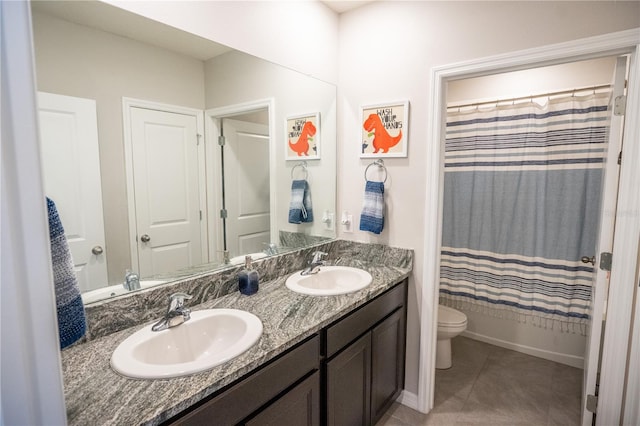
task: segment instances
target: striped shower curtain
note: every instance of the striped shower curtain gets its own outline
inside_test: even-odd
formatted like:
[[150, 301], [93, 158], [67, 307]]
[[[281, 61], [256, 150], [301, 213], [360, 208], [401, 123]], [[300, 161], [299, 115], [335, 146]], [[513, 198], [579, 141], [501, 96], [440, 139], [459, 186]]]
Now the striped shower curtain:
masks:
[[584, 332], [589, 312], [593, 267], [580, 262], [580, 257], [594, 255], [599, 218], [601, 183], [609, 119], [609, 93], [550, 100], [544, 107], [531, 103], [463, 112], [448, 113], [446, 127], [443, 228], [440, 273], [440, 303], [454, 307], [517, 320], [545, 327], [561, 326], [563, 330]]

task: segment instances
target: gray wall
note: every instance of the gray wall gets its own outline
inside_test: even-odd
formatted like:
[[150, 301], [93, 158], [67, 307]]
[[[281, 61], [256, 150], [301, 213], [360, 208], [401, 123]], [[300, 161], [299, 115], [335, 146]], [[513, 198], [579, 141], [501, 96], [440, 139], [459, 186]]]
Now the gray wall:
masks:
[[97, 113], [108, 270], [110, 284], [122, 282], [125, 269], [130, 268], [130, 252], [128, 236], [128, 218], [122, 122], [122, 96], [200, 109], [204, 109], [204, 62], [159, 48], [34, 12], [33, 22], [37, 80], [39, 91], [93, 99], [97, 101]]

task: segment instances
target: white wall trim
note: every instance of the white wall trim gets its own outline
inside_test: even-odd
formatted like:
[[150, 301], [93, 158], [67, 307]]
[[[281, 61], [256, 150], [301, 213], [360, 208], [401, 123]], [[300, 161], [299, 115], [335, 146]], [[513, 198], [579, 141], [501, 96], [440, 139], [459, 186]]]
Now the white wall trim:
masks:
[[414, 410], [418, 410], [418, 398], [417, 394], [406, 391], [408, 390], [403, 390], [399, 396], [395, 401], [399, 403]]
[[[426, 180], [425, 202], [424, 269], [420, 317], [420, 349], [418, 395], [418, 410], [425, 413], [430, 411], [433, 406], [434, 394], [435, 349], [437, 325], [437, 309], [439, 286], [439, 269], [442, 219], [441, 215], [443, 170], [442, 169], [443, 143], [446, 96], [446, 83], [450, 80], [482, 76], [492, 73], [514, 71], [539, 66], [551, 65], [631, 52], [635, 49], [640, 39], [640, 29], [634, 29], [594, 37], [546, 46], [453, 64], [436, 67], [431, 70], [428, 123], [429, 135], [427, 143], [425, 166], [427, 171]], [[638, 121], [630, 118], [639, 116], [637, 106], [629, 105], [627, 127], [633, 129], [624, 139], [629, 142], [638, 140]], [[640, 182], [630, 169], [625, 175], [621, 174], [621, 179], [628, 179], [626, 185], [635, 185], [637, 196], [637, 188]], [[640, 153], [629, 152], [627, 169], [637, 166]], [[638, 221], [638, 209], [625, 212], [630, 217], [628, 221]], [[633, 88], [638, 84], [638, 75], [631, 75], [634, 81]], [[630, 263], [635, 272], [636, 258]], [[630, 143], [626, 143], [626, 151], [631, 151]], [[638, 236], [636, 235], [634, 252], [637, 248]], [[629, 103], [638, 104], [637, 100], [630, 99]], [[431, 202], [437, 193], [437, 203]], [[619, 263], [613, 267], [621, 267]], [[607, 327], [615, 326], [608, 323]]]
[[563, 353], [551, 351], [499, 339], [489, 336], [467, 330], [465, 330], [461, 335], [475, 340], [480, 341], [511, 350], [556, 362], [581, 369], [584, 367], [584, 357], [580, 356], [571, 355]]
[[[267, 108], [269, 119], [269, 178], [270, 188], [277, 188], [275, 121], [275, 98], [267, 98], [209, 109], [205, 110], [206, 122], [207, 172], [208, 192], [208, 212], [207, 219], [210, 228], [216, 232], [210, 232], [209, 239], [212, 252], [210, 261], [214, 260], [223, 249], [222, 232], [222, 223], [218, 214], [222, 207], [221, 200], [221, 178], [217, 168], [221, 161], [220, 152], [217, 139], [220, 132], [219, 119], [257, 110]], [[276, 190], [271, 192], [270, 203], [271, 214], [270, 225], [270, 231], [272, 242], [278, 243], [278, 229], [276, 217], [278, 195]]]
[[[122, 97], [123, 129], [123, 138], [125, 161], [125, 168], [127, 191], [127, 197], [129, 240], [131, 263], [131, 267], [133, 271], [139, 272], [139, 266], [136, 217], [133, 164], [133, 153], [131, 127], [131, 108], [139, 108], [186, 115], [195, 116], [198, 135], [202, 135], [201, 141], [204, 142], [205, 130], [203, 110], [126, 97]], [[206, 159], [204, 143], [199, 143], [198, 148], [200, 211], [206, 211], [207, 206], [206, 199], [206, 180], [205, 163]], [[202, 260], [209, 258], [209, 247], [207, 243], [207, 221], [201, 221], [200, 225]]]
[[1, 357], [0, 424], [66, 424], [66, 416], [60, 355], [54, 284], [52, 272], [49, 235], [38, 135], [35, 68], [34, 64], [30, 7], [29, 2], [0, 2], [0, 46], [1, 104], [0, 187], [1, 283], [1, 330], [0, 337]]

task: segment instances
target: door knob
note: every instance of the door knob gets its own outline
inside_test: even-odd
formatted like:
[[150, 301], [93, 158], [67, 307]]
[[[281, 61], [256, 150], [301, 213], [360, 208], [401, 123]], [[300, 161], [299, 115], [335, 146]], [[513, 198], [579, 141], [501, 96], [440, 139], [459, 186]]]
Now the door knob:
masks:
[[150, 238], [148, 234], [143, 234], [140, 238], [140, 240], [144, 243], [146, 243], [150, 241]]
[[582, 256], [584, 257], [581, 257], [581, 262], [586, 264], [587, 263], [591, 263], [592, 265], [596, 265], [595, 264], [596, 259], [595, 256], [590, 257], [586, 256]]
[[100, 245], [93, 247], [92, 250], [91, 250], [94, 255], [99, 255], [103, 253], [103, 249]]

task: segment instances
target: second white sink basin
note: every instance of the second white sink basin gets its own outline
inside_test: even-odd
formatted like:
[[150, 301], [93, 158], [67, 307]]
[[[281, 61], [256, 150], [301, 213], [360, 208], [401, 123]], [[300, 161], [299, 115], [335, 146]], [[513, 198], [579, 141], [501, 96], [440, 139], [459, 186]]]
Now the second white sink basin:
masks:
[[126, 376], [146, 379], [179, 377], [203, 371], [226, 362], [243, 353], [256, 343], [262, 334], [263, 326], [259, 318], [249, 312], [232, 309], [209, 309], [192, 312], [191, 319], [180, 325], [158, 332], [152, 331], [150, 325], [131, 335], [118, 346], [111, 357], [111, 365], [114, 370]]
[[319, 296], [328, 296], [345, 294], [358, 291], [370, 285], [372, 281], [372, 276], [366, 271], [357, 268], [340, 266], [321, 266], [318, 273], [302, 276], [300, 272], [296, 272], [287, 279], [285, 285], [291, 290], [303, 294]]

